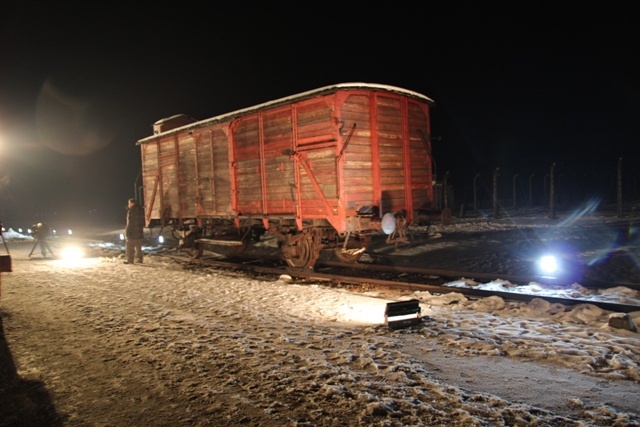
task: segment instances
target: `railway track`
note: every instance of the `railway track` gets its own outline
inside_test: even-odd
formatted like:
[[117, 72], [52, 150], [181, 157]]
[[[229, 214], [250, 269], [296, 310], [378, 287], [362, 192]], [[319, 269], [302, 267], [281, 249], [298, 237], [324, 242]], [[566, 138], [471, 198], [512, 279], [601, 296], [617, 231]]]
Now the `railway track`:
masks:
[[[493, 275], [487, 273], [467, 272], [458, 271], [372, 264], [349, 264], [326, 261], [318, 262], [314, 271], [295, 269], [275, 263], [230, 259], [200, 259], [195, 261], [185, 256], [172, 255], [171, 258], [179, 262], [199, 267], [209, 267], [226, 268], [276, 276], [287, 274], [294, 280], [303, 280], [309, 283], [316, 282], [322, 284], [361, 286], [372, 285], [393, 290], [424, 291], [440, 294], [455, 292], [473, 298], [484, 298], [490, 296], [499, 296], [506, 300], [528, 302], [534, 299], [542, 299], [554, 304], [572, 306], [580, 304], [590, 304], [608, 311], [628, 313], [640, 310], [640, 305], [626, 304], [586, 299], [570, 298], [518, 292], [518, 287], [532, 282], [550, 283], [552, 279], [533, 276]], [[462, 278], [491, 281], [496, 280], [506, 280], [514, 285], [508, 290], [502, 291], [453, 286], [449, 284]], [[609, 288], [616, 285], [604, 283], [598, 288], [596, 283], [588, 284], [595, 289]]]

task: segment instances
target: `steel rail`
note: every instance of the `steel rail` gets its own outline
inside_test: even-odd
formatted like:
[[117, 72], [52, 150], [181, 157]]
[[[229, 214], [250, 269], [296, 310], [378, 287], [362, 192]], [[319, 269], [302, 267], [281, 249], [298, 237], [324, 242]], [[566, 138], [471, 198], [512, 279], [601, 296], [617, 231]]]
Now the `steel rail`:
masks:
[[[429, 268], [375, 264], [370, 264], [358, 263], [349, 265], [342, 263], [331, 261], [320, 261], [316, 262], [316, 266], [326, 265], [327, 266], [366, 270], [373, 270], [381, 272], [392, 272], [407, 273], [438, 276], [453, 278], [474, 278], [492, 280], [507, 280], [514, 283], [529, 283], [533, 281], [550, 285], [569, 285], [560, 277], [537, 275], [529, 275], [531, 276], [463, 271], [444, 269]], [[587, 278], [580, 279], [580, 285], [586, 288], [599, 289], [603, 289], [620, 286], [625, 286], [636, 290], [640, 290], [640, 284], [636, 283], [623, 283], [619, 282], [613, 283]]]
[[[525, 302], [529, 302], [535, 299], [541, 299], [551, 303], [572, 306], [583, 304], [590, 304], [607, 311], [628, 313], [640, 310], [640, 306], [636, 305], [572, 298], [566, 298], [504, 291], [486, 290], [413, 282], [397, 277], [393, 279], [384, 279], [372, 277], [364, 277], [348, 274], [338, 274], [338, 272], [328, 272], [322, 273], [317, 271], [297, 269], [282, 265], [273, 266], [257, 265], [253, 263], [201, 259], [197, 260], [188, 259], [185, 257], [169, 256], [181, 262], [188, 262], [193, 265], [218, 267], [251, 271], [260, 273], [278, 275], [286, 274], [294, 278], [302, 278], [315, 281], [357, 285], [370, 284], [391, 288], [404, 289], [415, 291], [428, 291], [434, 293], [449, 293], [454, 292], [469, 296], [481, 298], [491, 296], [498, 296], [506, 300]], [[476, 273], [433, 269], [426, 269], [396, 266], [374, 266], [358, 264], [324, 263], [324, 265], [336, 267], [373, 270], [400, 273], [424, 274], [428, 271], [430, 275], [457, 279], [461, 277], [472, 277]], [[528, 283], [533, 279], [522, 276], [509, 276], [501, 275], [500, 279], [507, 280], [513, 279], [520, 282]], [[482, 273], [482, 277], [496, 280], [496, 275]]]

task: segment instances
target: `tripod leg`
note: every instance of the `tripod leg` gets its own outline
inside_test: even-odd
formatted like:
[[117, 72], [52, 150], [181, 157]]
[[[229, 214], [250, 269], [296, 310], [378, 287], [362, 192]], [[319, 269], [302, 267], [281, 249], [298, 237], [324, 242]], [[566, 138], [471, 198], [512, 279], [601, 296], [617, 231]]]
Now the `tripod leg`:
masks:
[[49, 252], [51, 255], [51, 256], [55, 258], [55, 255], [51, 249], [46, 241], [45, 240], [44, 244], [46, 248]]
[[29, 252], [29, 256], [30, 258], [33, 253], [35, 249], [39, 242], [39, 241], [37, 238], [34, 243], [34, 245], [30, 253]]
[[47, 242], [46, 239], [41, 239], [39, 240], [40, 244], [40, 250], [43, 258], [46, 258], [47, 256], [47, 252], [49, 252], [53, 257], [54, 255]]

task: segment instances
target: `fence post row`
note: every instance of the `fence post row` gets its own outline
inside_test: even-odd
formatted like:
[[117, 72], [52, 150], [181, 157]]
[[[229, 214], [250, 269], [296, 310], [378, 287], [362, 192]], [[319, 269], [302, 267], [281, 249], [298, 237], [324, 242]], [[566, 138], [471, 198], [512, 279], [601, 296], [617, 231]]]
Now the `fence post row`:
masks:
[[[557, 177], [556, 169], [558, 165], [555, 161], [551, 165], [548, 173], [544, 175], [543, 181], [542, 200], [541, 205], [534, 201], [534, 182], [535, 173], [530, 173], [528, 179], [528, 200], [527, 207], [531, 209], [536, 205], [547, 206], [549, 218], [556, 219], [556, 210], [558, 198]], [[615, 199], [617, 216], [622, 217], [625, 209], [624, 204], [625, 194], [623, 194], [623, 181], [622, 156], [617, 161], [615, 180], [609, 181], [612, 188], [615, 184]], [[500, 168], [496, 167], [493, 173], [492, 202], [493, 218], [499, 218], [500, 214], [499, 188]], [[473, 178], [472, 190], [473, 194], [473, 214], [477, 215], [479, 211], [479, 197], [478, 180], [482, 174], [476, 173]], [[628, 202], [638, 201], [636, 178], [632, 177], [628, 182], [626, 198]], [[514, 210], [518, 210], [518, 183], [519, 173], [515, 173], [512, 177], [512, 206]], [[606, 192], [607, 181], [595, 174], [595, 184], [590, 184], [589, 188], [595, 185], [595, 189], [601, 192]], [[569, 194], [569, 198], [579, 196], [584, 193], [576, 191], [576, 187], [571, 187], [569, 192], [563, 191], [563, 195]], [[445, 191], [443, 195], [444, 207], [449, 207], [450, 202]], [[449, 171], [444, 175], [444, 187], [446, 188], [449, 177]], [[614, 196], [610, 195], [607, 199], [612, 201]], [[460, 209], [460, 216], [463, 216], [463, 209]], [[561, 181], [566, 182], [563, 177], [561, 173]]]

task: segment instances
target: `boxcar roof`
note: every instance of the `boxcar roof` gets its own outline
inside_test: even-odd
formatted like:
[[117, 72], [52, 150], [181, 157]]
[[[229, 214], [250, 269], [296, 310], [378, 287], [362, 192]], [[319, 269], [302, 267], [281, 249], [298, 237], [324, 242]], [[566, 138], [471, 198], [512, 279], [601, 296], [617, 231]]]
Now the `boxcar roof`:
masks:
[[[182, 126], [141, 139], [136, 143], [138, 145], [157, 138], [159, 136], [183, 131], [187, 129], [220, 122], [255, 111], [278, 105], [302, 100], [326, 93], [333, 92], [342, 89], [352, 89], [363, 88], [376, 91], [381, 91], [392, 92], [408, 96], [419, 99], [430, 104], [435, 104], [432, 99], [422, 94], [402, 88], [387, 85], [367, 83], [340, 83], [300, 93], [253, 106], [213, 117]], [[164, 118], [155, 123], [158, 124], [168, 119]]]

